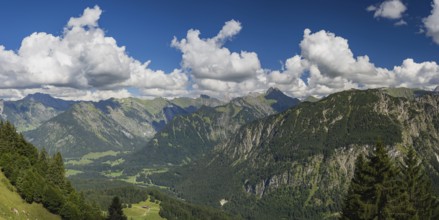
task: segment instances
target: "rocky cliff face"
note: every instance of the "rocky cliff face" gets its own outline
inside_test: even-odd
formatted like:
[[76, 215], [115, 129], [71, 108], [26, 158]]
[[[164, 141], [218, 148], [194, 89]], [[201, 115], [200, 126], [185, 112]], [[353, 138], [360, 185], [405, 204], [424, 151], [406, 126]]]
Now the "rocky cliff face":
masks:
[[[222, 193], [211, 189], [205, 193], [217, 196], [207, 201], [200, 201], [206, 203], [224, 198], [231, 198], [240, 191], [247, 195], [256, 197], [255, 207], [262, 210], [271, 202], [282, 201], [293, 206], [307, 208], [331, 215], [339, 210], [343, 198], [353, 174], [356, 157], [361, 153], [367, 153], [379, 138], [391, 149], [392, 156], [398, 159], [403, 155], [407, 146], [414, 146], [417, 152], [421, 155], [433, 178], [437, 178], [439, 169], [438, 157], [439, 149], [439, 97], [435, 94], [426, 94], [413, 98], [393, 97], [383, 90], [358, 91], [354, 90], [334, 94], [316, 103], [307, 102], [285, 112], [243, 126], [228, 140], [216, 146], [213, 158], [189, 167], [194, 172], [188, 180], [184, 178], [176, 188], [184, 194], [190, 189], [194, 194], [201, 193], [198, 189], [190, 187], [188, 183], [199, 181], [209, 184], [209, 181], [202, 178], [190, 180], [195, 177], [203, 177], [203, 172], [227, 173], [223, 181], [234, 182], [236, 186], [232, 186], [228, 183], [223, 183]], [[235, 211], [244, 208], [231, 199], [224, 207]], [[184, 169], [178, 171], [181, 175], [185, 175]], [[205, 167], [199, 170], [193, 167]], [[197, 197], [191, 196], [191, 200]], [[212, 188], [218, 184], [213, 184]]]

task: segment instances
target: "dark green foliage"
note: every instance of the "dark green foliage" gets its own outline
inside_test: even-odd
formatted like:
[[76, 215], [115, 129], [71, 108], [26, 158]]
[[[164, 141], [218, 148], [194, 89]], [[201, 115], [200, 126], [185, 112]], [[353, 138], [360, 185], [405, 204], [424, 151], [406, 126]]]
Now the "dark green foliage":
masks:
[[371, 168], [368, 163], [362, 154], [356, 160], [354, 176], [351, 182], [346, 198], [345, 204], [342, 211], [343, 214], [342, 219], [367, 219], [371, 217], [372, 213], [372, 205], [370, 200], [372, 199], [374, 193], [373, 190], [373, 183], [374, 179], [371, 172]]
[[25, 200], [29, 203], [34, 202], [32, 201], [38, 202], [42, 202], [44, 185], [45, 185], [45, 180], [34, 170], [31, 168], [19, 173], [19, 175], [16, 186], [19, 190], [20, 188], [20, 193]]
[[402, 166], [403, 167], [402, 171], [404, 182], [403, 180], [404, 186], [408, 195], [410, 204], [415, 210], [413, 217], [417, 219], [436, 219], [439, 217], [437, 211], [438, 207], [438, 200], [434, 197], [434, 193], [431, 186], [431, 180], [427, 175], [421, 162], [418, 158], [416, 152], [413, 148], [409, 148], [408, 152], [404, 159]]
[[61, 155], [58, 151], [53, 157], [48, 164], [48, 168], [47, 171], [46, 176], [49, 182], [62, 188], [64, 188], [66, 179], [65, 178], [65, 173], [63, 160]]
[[435, 212], [437, 208], [429, 179], [424, 171], [420, 162], [416, 157], [416, 154], [413, 148], [410, 149], [401, 166], [397, 166], [394, 161], [390, 158], [384, 146], [380, 142], [366, 159], [360, 155], [357, 159], [355, 173], [348, 191], [342, 213], [342, 219], [436, 219]]
[[58, 153], [51, 158], [47, 154], [44, 150], [40, 152], [32, 145], [25, 141], [22, 135], [16, 133], [14, 127], [8, 122], [0, 122], [0, 166], [5, 175], [16, 188], [24, 200], [29, 203], [35, 202], [43, 204], [50, 212], [61, 215], [62, 219], [101, 219], [99, 211], [90, 206], [84, 199], [77, 196], [76, 192], [72, 187], [70, 183], [64, 176], [65, 172], [61, 155]]
[[45, 207], [50, 211], [54, 213], [59, 213], [59, 211], [61, 208], [64, 202], [64, 200], [59, 189], [59, 188], [49, 185], [48, 185], [43, 189], [44, 195], [43, 193], [43, 198], [42, 202]]
[[112, 199], [112, 202], [108, 209], [108, 215], [106, 219], [109, 220], [126, 220], [127, 218], [124, 214], [122, 209], [122, 205], [119, 198], [117, 196]]

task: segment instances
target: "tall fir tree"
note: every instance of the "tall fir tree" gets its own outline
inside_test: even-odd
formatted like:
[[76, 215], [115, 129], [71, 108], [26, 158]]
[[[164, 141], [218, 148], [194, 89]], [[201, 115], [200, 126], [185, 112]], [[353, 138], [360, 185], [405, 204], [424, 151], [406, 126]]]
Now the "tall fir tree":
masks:
[[122, 205], [120, 201], [119, 197], [114, 197], [110, 206], [108, 210], [108, 215], [107, 220], [127, 220], [127, 218], [124, 214], [122, 209]]
[[378, 142], [375, 147], [372, 153], [368, 155], [366, 159], [362, 156], [358, 157], [354, 174], [342, 212], [342, 219], [376, 219], [380, 220], [387, 219], [410, 219], [414, 210], [409, 202], [407, 193], [401, 183], [400, 171], [393, 161], [389, 156], [387, 151], [382, 143]]
[[415, 150], [411, 147], [408, 152], [406, 156], [404, 157], [403, 164], [401, 164], [403, 177], [404, 181], [404, 186], [408, 195], [409, 201], [412, 207], [414, 207], [415, 211], [413, 214], [413, 219], [438, 219], [435, 212], [438, 208], [437, 201], [435, 197], [431, 186], [431, 182], [429, 178], [426, 173], [421, 161], [418, 157]]
[[57, 152], [50, 161], [48, 166], [47, 175], [48, 181], [61, 188], [62, 189], [64, 189], [65, 183], [65, 171], [63, 161], [61, 154]]
[[374, 205], [371, 199], [373, 195], [373, 188], [374, 178], [372, 175], [371, 168], [366, 160], [363, 155], [359, 155], [356, 161], [354, 174], [354, 178], [352, 180], [346, 197], [345, 204], [342, 211], [342, 219], [371, 219], [373, 215], [374, 211]]

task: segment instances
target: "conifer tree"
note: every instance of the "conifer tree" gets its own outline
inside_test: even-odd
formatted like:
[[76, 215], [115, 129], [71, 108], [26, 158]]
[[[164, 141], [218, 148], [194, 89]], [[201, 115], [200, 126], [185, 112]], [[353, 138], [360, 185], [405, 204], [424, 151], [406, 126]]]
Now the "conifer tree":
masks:
[[373, 183], [374, 179], [371, 173], [371, 169], [368, 164], [363, 155], [359, 155], [356, 161], [354, 175], [354, 177], [351, 182], [342, 212], [342, 219], [368, 219], [372, 218], [373, 214], [372, 210], [373, 206], [371, 199], [373, 194]]
[[53, 157], [50, 162], [48, 167], [47, 174], [48, 181], [61, 188], [62, 189], [64, 188], [65, 180], [65, 173], [63, 161], [61, 154], [58, 151]]
[[108, 215], [107, 220], [127, 220], [127, 218], [124, 214], [122, 209], [122, 205], [118, 197], [114, 197], [110, 206], [108, 210]]
[[368, 155], [366, 160], [361, 156], [357, 158], [355, 171], [342, 212], [342, 219], [409, 219], [413, 211], [408, 199], [407, 194], [402, 186], [398, 168], [388, 154], [383, 144], [379, 142], [372, 153]]
[[413, 215], [413, 219], [433, 219], [434, 215], [434, 211], [438, 208], [433, 193], [431, 186], [431, 182], [425, 171], [425, 170], [414, 149], [411, 147], [408, 152], [404, 159], [402, 166], [403, 167], [402, 171], [404, 182], [408, 196], [410, 204], [414, 207], [415, 211]]

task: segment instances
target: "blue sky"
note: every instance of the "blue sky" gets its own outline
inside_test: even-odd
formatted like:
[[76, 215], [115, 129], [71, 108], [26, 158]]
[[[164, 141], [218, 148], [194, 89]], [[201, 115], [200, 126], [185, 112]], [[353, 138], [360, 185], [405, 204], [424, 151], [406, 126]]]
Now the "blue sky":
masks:
[[[425, 19], [431, 16], [430, 23], [439, 22], [432, 10], [435, 2], [431, 0], [368, 0], [364, 1], [336, 0], [264, 1], [260, 0], [220, 1], [108, 1], [19, 1], [0, 1], [0, 44], [4, 46], [4, 51], [12, 51], [18, 61], [13, 62], [14, 58], [0, 56], [0, 64], [7, 66], [18, 65], [18, 67], [0, 68], [0, 77], [7, 79], [0, 83], [0, 97], [15, 98], [40, 90], [70, 99], [99, 99], [113, 96], [122, 97], [131, 95], [148, 97], [161, 96], [195, 96], [201, 93], [237, 96], [254, 91], [262, 91], [271, 86], [279, 87], [289, 95], [304, 97], [310, 95], [321, 96], [348, 88], [369, 88], [385, 86], [402, 86], [432, 89], [439, 80], [437, 63], [438, 59], [439, 37], [435, 30], [429, 29]], [[101, 29], [103, 36], [115, 40], [114, 48], [126, 47], [121, 53], [131, 59], [110, 64], [110, 59], [104, 61], [93, 58], [106, 55], [110, 49], [86, 56], [93, 61], [76, 66], [56, 65], [52, 67], [53, 62], [59, 63], [59, 57], [42, 66], [35, 66], [44, 55], [39, 55], [38, 59], [33, 58], [38, 48], [31, 48], [25, 58], [19, 53], [23, 40], [35, 33], [43, 33], [67, 41], [66, 29], [75, 29], [67, 25], [72, 17], [81, 18], [86, 8], [95, 9], [100, 12], [93, 29]], [[192, 29], [200, 32], [199, 39], [204, 40], [214, 38], [229, 20], [235, 22], [235, 31], [213, 47], [200, 51], [198, 45], [182, 44], [182, 40], [188, 38], [188, 31]], [[326, 47], [328, 54], [342, 56], [342, 64], [332, 65], [336, 59], [326, 59], [312, 53]], [[197, 62], [204, 56], [187, 58], [198, 54], [210, 55], [206, 51], [221, 51], [222, 48], [228, 51], [223, 57], [210, 57], [203, 63]], [[68, 54], [66, 49], [42, 48], [38, 50], [59, 51], [76, 60], [85, 59], [76, 54]], [[132, 63], [138, 62], [140, 67], [145, 61], [152, 61], [136, 74]], [[385, 2], [396, 2], [404, 8], [383, 8]], [[294, 63], [300, 65], [288, 70], [287, 60], [297, 55]], [[152, 76], [157, 73], [157, 77], [145, 77], [143, 85], [137, 74], [148, 74]], [[359, 61], [356, 56], [368, 56], [368, 62]], [[21, 74], [29, 74], [22, 78], [38, 78], [29, 82], [20, 78]], [[90, 26], [79, 24], [85, 35]], [[242, 50], [251, 54], [247, 59], [243, 58]], [[306, 42], [304, 32], [306, 28], [310, 31]], [[88, 51], [93, 50], [96, 45], [87, 44]], [[120, 71], [110, 72], [116, 66], [122, 66]], [[239, 57], [233, 65], [233, 53]], [[82, 41], [93, 40], [79, 36]], [[411, 82], [414, 76], [421, 81]], [[52, 70], [51, 76], [46, 69]], [[203, 72], [207, 68], [210, 73]], [[244, 68], [236, 69], [237, 65]]]

